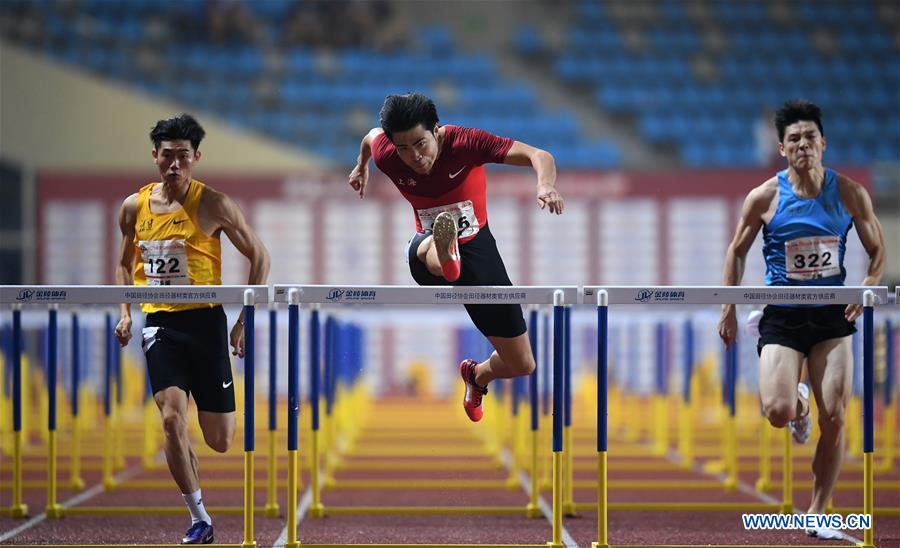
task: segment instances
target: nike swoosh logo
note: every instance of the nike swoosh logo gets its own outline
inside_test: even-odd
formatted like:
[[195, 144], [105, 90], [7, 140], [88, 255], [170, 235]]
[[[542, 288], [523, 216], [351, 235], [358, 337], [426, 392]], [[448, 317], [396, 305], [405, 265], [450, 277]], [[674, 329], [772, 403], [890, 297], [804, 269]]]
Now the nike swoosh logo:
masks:
[[466, 167], [462, 168], [458, 171], [456, 173], [452, 174], [449, 175], [449, 178], [452, 179], [459, 175], [465, 168]]
[[232, 381], [231, 381], [227, 383], [223, 382], [222, 385], [223, 388], [228, 388], [234, 382]]
[[174, 225], [180, 224], [186, 221], [186, 219], [179, 219], [181, 220], [176, 220], [171, 223]]

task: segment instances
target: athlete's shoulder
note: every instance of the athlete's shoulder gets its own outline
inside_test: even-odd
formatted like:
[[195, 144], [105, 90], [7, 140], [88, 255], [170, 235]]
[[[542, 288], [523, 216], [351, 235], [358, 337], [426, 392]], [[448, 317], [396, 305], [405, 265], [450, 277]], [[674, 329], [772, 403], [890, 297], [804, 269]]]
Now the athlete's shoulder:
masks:
[[226, 193], [216, 190], [216, 189], [197, 180], [192, 181], [197, 185], [199, 196], [199, 207], [206, 209], [220, 207], [224, 204], [230, 202], [230, 198]]
[[767, 204], [777, 196], [779, 188], [778, 181], [778, 174], [768, 179], [758, 186], [751, 190], [747, 197], [748, 201], [755, 202], [763, 202]]
[[837, 184], [837, 188], [840, 199], [847, 211], [852, 217], [857, 217], [872, 209], [871, 199], [865, 187], [848, 176], [835, 172]]

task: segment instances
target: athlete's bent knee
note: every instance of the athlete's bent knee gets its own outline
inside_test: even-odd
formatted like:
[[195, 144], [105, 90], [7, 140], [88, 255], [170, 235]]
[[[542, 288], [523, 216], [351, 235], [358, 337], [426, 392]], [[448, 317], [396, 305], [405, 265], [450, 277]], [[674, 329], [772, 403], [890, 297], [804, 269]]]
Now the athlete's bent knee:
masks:
[[772, 425], [777, 428], [781, 428], [787, 425], [789, 421], [793, 420], [795, 418], [796, 408], [795, 406], [785, 402], [779, 402], [764, 406], [764, 411], [767, 418]]
[[215, 451], [220, 453], [224, 453], [228, 451], [232, 445], [233, 437], [225, 433], [210, 435], [204, 434], [204, 438], [208, 446]]

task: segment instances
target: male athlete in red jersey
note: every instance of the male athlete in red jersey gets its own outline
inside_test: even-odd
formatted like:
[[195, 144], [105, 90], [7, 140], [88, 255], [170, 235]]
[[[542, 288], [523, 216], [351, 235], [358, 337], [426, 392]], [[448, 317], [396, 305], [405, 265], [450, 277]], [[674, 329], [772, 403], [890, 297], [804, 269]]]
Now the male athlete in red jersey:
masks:
[[[556, 171], [553, 155], [545, 151], [511, 139], [498, 137], [479, 129], [439, 125], [435, 104], [427, 97], [418, 93], [387, 96], [381, 111], [381, 128], [372, 129], [362, 140], [357, 165], [349, 175], [349, 183], [363, 198], [368, 179], [368, 159], [373, 156], [377, 167], [390, 178], [414, 209], [417, 233], [410, 241], [407, 256], [412, 276], [419, 285], [512, 285], [489, 228], [485, 200], [486, 184], [483, 164], [490, 162], [532, 167], [537, 175], [536, 199], [540, 208], [560, 215], [564, 209], [564, 200], [555, 187]], [[464, 408], [471, 421], [478, 421], [483, 417], [482, 398], [487, 392], [487, 384], [496, 378], [510, 378], [530, 374], [535, 368], [521, 307], [510, 305], [464, 305], [474, 324], [491, 342], [495, 350], [482, 364], [468, 358], [458, 366], [466, 387]]]

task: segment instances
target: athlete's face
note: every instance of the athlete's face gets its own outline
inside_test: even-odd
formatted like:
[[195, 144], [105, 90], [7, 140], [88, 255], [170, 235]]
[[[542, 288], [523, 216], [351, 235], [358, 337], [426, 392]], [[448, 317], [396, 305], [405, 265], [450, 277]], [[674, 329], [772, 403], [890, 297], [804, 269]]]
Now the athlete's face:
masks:
[[402, 161], [417, 173], [426, 174], [430, 172], [437, 158], [439, 151], [437, 135], [438, 131], [437, 125], [433, 131], [428, 131], [420, 124], [409, 130], [394, 133], [392, 140]]
[[171, 141], [162, 141], [158, 149], [154, 148], [152, 154], [154, 161], [158, 168], [162, 183], [175, 187], [187, 184], [191, 181], [193, 165], [200, 160], [200, 152], [194, 150], [189, 140], [173, 140]]
[[825, 140], [814, 121], [799, 121], [786, 127], [783, 140], [779, 146], [780, 154], [786, 158], [791, 166], [797, 170], [809, 170], [822, 165], [822, 155], [826, 147]]

